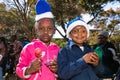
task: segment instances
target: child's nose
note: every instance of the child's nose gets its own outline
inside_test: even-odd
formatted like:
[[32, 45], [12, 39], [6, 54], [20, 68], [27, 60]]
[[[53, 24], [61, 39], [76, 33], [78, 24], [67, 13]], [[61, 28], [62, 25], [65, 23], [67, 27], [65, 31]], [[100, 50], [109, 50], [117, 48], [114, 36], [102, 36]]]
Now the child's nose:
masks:
[[48, 33], [49, 31], [46, 27], [44, 30], [44, 33]]

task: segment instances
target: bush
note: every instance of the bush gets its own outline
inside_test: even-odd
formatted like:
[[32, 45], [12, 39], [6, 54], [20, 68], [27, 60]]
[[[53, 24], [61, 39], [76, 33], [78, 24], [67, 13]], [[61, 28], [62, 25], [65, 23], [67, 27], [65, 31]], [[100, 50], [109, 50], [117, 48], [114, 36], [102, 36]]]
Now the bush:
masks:
[[119, 47], [120, 41], [120, 36], [116, 35], [112, 36], [109, 38], [109, 41], [113, 43], [115, 46], [117, 50], [117, 52], [120, 52], [120, 45]]
[[66, 45], [67, 43], [67, 41], [63, 39], [52, 39], [53, 42], [57, 44], [60, 48]]

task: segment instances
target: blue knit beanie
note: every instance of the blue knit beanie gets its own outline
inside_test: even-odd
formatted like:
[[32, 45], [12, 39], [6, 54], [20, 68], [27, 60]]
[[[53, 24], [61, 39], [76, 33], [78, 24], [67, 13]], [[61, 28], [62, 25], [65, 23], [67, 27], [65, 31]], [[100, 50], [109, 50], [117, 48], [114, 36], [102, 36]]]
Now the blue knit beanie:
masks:
[[44, 0], [38, 0], [38, 2], [36, 4], [35, 11], [36, 9], [36, 14], [35, 21], [39, 21], [40, 19], [47, 18], [54, 18], [54, 15], [52, 14], [50, 5]]
[[71, 39], [69, 35], [70, 31], [74, 28], [79, 25], [82, 25], [86, 28], [87, 32], [87, 37], [89, 37], [89, 30], [88, 26], [85, 22], [85, 21], [78, 17], [75, 18], [68, 23], [66, 29], [67, 27], [66, 36], [67, 34], [67, 38]]

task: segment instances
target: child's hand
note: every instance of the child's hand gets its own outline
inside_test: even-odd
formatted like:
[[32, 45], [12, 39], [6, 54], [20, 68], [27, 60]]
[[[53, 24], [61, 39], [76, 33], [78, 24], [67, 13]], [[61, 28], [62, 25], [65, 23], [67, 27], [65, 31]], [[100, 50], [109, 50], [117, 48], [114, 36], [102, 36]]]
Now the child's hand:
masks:
[[83, 56], [83, 60], [84, 59], [86, 63], [93, 64], [91, 65], [97, 66], [99, 61], [98, 60], [98, 55], [96, 53], [92, 52], [86, 54]]
[[41, 69], [42, 63], [40, 59], [38, 58], [36, 58], [31, 64], [29, 68], [27, 68], [25, 74], [28, 75], [38, 71]]
[[46, 64], [53, 73], [56, 73], [57, 71], [58, 65], [57, 64], [57, 60], [50, 60], [50, 61], [46, 63]]
[[27, 75], [31, 74], [35, 72], [37, 72], [41, 69], [42, 63], [41, 61], [43, 60], [41, 60], [42, 52], [40, 48], [36, 48], [35, 51], [35, 53], [36, 59], [32, 61], [32, 62], [29, 68], [27, 68], [25, 74]]

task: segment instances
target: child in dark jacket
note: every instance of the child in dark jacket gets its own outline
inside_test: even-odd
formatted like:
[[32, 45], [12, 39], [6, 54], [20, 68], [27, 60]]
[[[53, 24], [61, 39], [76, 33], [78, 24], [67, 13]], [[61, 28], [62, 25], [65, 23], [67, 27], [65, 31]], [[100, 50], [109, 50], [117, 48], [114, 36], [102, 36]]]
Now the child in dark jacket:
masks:
[[58, 76], [63, 80], [99, 80], [99, 79], [95, 74], [93, 70], [94, 67], [98, 65], [98, 55], [94, 52], [92, 50], [86, 43], [86, 41], [89, 36], [89, 30], [87, 25], [83, 20], [78, 17], [74, 19], [67, 24], [67, 37], [73, 41], [72, 44], [66, 46], [60, 49], [62, 50], [59, 51], [58, 58]]

